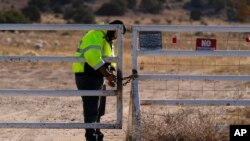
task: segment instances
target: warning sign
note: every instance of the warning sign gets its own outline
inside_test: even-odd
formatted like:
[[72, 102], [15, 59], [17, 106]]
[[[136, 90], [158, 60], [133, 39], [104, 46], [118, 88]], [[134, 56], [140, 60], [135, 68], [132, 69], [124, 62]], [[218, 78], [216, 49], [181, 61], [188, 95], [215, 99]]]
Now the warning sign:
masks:
[[140, 31], [139, 34], [139, 40], [140, 48], [145, 50], [153, 50], [162, 49], [162, 33], [158, 31]]
[[201, 38], [197, 38], [196, 43], [196, 50], [216, 50], [216, 39], [209, 39]]

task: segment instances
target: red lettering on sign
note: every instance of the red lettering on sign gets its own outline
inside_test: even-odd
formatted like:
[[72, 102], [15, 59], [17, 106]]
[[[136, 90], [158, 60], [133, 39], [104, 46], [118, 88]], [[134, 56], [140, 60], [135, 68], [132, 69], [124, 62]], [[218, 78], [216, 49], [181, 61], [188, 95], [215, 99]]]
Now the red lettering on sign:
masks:
[[216, 50], [216, 39], [209, 39], [201, 38], [197, 38], [196, 43], [196, 50]]
[[246, 42], [250, 42], [250, 37], [247, 37], [246, 40]]
[[172, 43], [177, 43], [177, 37], [175, 35], [172, 39]]

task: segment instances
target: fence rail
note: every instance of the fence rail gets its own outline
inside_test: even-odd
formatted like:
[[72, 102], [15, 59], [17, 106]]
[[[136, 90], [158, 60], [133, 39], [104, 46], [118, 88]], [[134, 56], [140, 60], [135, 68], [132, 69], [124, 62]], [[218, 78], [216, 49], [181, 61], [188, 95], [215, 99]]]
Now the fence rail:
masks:
[[0, 95], [13, 96], [29, 95], [32, 96], [30, 95], [51, 96], [115, 96], [117, 95], [116, 91], [112, 90], [30, 90], [32, 89], [24, 90], [18, 89], [14, 90], [14, 89], [5, 90], [1, 89], [0, 91]]
[[34, 30], [43, 31], [50, 30], [48, 31], [55, 30], [64, 30], [62, 31], [69, 30], [81, 30], [98, 29], [115, 30], [119, 29], [122, 27], [119, 25], [109, 25], [107, 24], [103, 25], [85, 24], [0, 24], [0, 30], [29, 30], [27, 31]]
[[172, 79], [189, 80], [220, 80], [250, 80], [250, 75], [200, 75], [178, 74], [142, 74], [138, 76], [139, 81], [140, 80], [151, 79]]
[[[66, 56], [67, 57], [63, 56], [0, 56], [0, 60], [15, 61], [60, 61], [77, 62], [85, 62], [85, 58], [84, 60], [82, 57]], [[103, 57], [104, 61], [109, 62], [118, 62], [118, 57]]]
[[[11, 95], [19, 96], [24, 95], [54, 96], [116, 96], [116, 100], [117, 104], [116, 109], [116, 122], [108, 123], [60, 123], [54, 122], [44, 123], [40, 122], [28, 123], [4, 122], [0, 122], [0, 128], [71, 128], [69, 129], [76, 128], [93, 128], [122, 129], [122, 113], [123, 108], [122, 91], [123, 90], [122, 85], [122, 80], [118, 79], [116, 85], [116, 90], [71, 90], [38, 90], [6, 89], [0, 89], [0, 95], [8, 96]], [[102, 25], [92, 24], [0, 24], [0, 30], [29, 31], [49, 31], [82, 30], [89, 30], [93, 29], [102, 30], [116, 30], [118, 35], [117, 40], [117, 46], [118, 50], [117, 52], [117, 56], [113, 57], [103, 57], [105, 62], [117, 62], [117, 77], [122, 78], [122, 74], [123, 68], [122, 63], [123, 45], [122, 32], [123, 28], [122, 25], [112, 25], [106, 24]], [[85, 62], [84, 58], [69, 56], [0, 56], [0, 61], [56, 61], [79, 62]]]
[[250, 32], [249, 26], [247, 25], [243, 25], [237, 26], [233, 25], [220, 25], [222, 26], [214, 25], [215, 26], [209, 25], [210, 26], [204, 25], [134, 25], [133, 27], [133, 31], [137, 32], [140, 31], [181, 31], [179, 32], [188, 31], [200, 31], [217, 32]]
[[91, 123], [75, 122], [70, 123], [64, 122], [66, 123], [60, 122], [61, 123], [57, 122], [57, 123], [48, 122], [30, 123], [26, 122], [28, 123], [22, 122], [24, 123], [18, 122], [3, 122], [1, 123], [0, 124], [0, 128], [34, 128], [32, 129], [37, 128], [42, 129], [40, 128], [53, 129], [77, 129], [92, 128], [109, 129], [117, 129], [121, 128], [119, 124], [118, 126], [116, 123]]
[[136, 54], [141, 55], [180, 55], [197, 56], [250, 56], [250, 51], [248, 50], [218, 50], [210, 51], [204, 50], [200, 51], [184, 50], [157, 50], [153, 51], [147, 50], [149, 51], [141, 50]]
[[[141, 105], [237, 105], [250, 106], [250, 99], [205, 99], [177, 99], [159, 100], [145, 99], [141, 100], [139, 92], [139, 81], [142, 80], [168, 79], [181, 80], [243, 80], [247, 81], [250, 80], [250, 75], [213, 75], [199, 74], [195, 75], [187, 74], [147, 74], [144, 67], [143, 73], [138, 72], [136, 75], [138, 77], [132, 82], [131, 91], [131, 100], [129, 112], [130, 113], [129, 118], [128, 125], [127, 140], [132, 140], [141, 141]], [[239, 32], [249, 34], [250, 32], [250, 26], [246, 25], [247, 26], [214, 26], [192, 25], [134, 25], [132, 33], [132, 70], [139, 70], [138, 64], [138, 60], [139, 56], [148, 55], [152, 55], [156, 56], [160, 55], [189, 56], [239, 56], [250, 57], [250, 50], [192, 50], [179, 49], [162, 49], [154, 50], [142, 49], [139, 47], [140, 43], [139, 33], [142, 31], [179, 32], [228, 32], [232, 32], [236, 33]], [[168, 46], [174, 45], [170, 43]], [[194, 42], [193, 38], [190, 39]], [[162, 37], [159, 37], [161, 41]], [[155, 67], [154, 70], [158, 70]], [[156, 42], [159, 43], [158, 39]], [[243, 44], [247, 45], [248, 43]]]
[[142, 105], [211, 105], [209, 106], [221, 105], [230, 106], [228, 105], [241, 106], [250, 106], [250, 99], [246, 100], [247, 99], [237, 100], [232, 99], [230, 100], [210, 100], [194, 99], [196, 100], [188, 99], [175, 99], [169, 100], [169, 99], [167, 100], [141, 100], [140, 103]]

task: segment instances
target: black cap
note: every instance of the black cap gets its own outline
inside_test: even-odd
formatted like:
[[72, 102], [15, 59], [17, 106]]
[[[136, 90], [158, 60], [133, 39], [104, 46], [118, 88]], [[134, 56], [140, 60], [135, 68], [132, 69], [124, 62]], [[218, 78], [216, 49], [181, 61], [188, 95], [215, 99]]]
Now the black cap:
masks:
[[123, 26], [123, 34], [125, 34], [127, 29], [126, 28], [125, 24], [121, 21], [119, 20], [115, 20], [109, 23], [110, 24], [122, 24]]

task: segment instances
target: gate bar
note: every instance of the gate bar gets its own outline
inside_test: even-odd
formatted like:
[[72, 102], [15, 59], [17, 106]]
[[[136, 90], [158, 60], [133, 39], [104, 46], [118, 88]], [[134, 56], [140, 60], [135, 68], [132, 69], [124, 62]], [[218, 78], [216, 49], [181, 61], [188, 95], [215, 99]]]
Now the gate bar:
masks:
[[216, 32], [250, 32], [250, 26], [246, 25], [242, 25], [238, 26], [234, 25], [233, 26], [229, 25], [217, 26], [219, 25], [208, 25], [210, 26], [204, 25], [133, 25], [134, 32], [135, 31], [175, 31], [173, 32], [180, 31], [180, 32], [187, 31], [199, 31]]
[[213, 105], [223, 105], [227, 106], [232, 105], [243, 106], [249, 106], [250, 104], [250, 99], [246, 99], [230, 100], [205, 100], [197, 99], [193, 100], [189, 99], [173, 99], [171, 100], [141, 100], [141, 105]]
[[83, 30], [96, 29], [100, 29], [115, 30], [119, 28], [120, 26], [121, 25], [111, 24], [113, 25], [107, 24], [102, 24], [104, 25], [96, 24], [0, 24], [0, 30], [44, 30], [61, 30], [65, 31], [66, 30]]
[[210, 80], [250, 80], [250, 75], [193, 75], [177, 74], [141, 74], [139, 75], [138, 76], [139, 80], [150, 79], [173, 79], [190, 80], [205, 80], [203, 79]]
[[33, 95], [50, 96], [117, 96], [116, 91], [112, 90], [35, 90], [27, 89], [29, 90], [19, 89], [0, 89], [0, 95], [9, 95], [13, 96], [28, 95]]
[[222, 50], [213, 50], [215, 51], [203, 50], [198, 51], [192, 50], [171, 50], [167, 49], [169, 50], [153, 50], [155, 51], [149, 50], [142, 50], [138, 51], [138, 54], [141, 55], [180, 55], [197, 56], [229, 56], [248, 56], [250, 55], [250, 51], [248, 50], [226, 50], [228, 51]]
[[40, 128], [55, 129], [79, 129], [92, 128], [109, 129], [119, 129], [120, 126], [117, 125], [113, 123], [92, 123], [76, 122], [72, 123], [62, 122], [55, 123], [49, 122], [31, 123], [17, 122], [10, 123], [6, 122], [1, 122], [0, 124], [0, 128], [35, 128], [42, 129]]
[[[86, 60], [81, 57], [67, 56], [68, 57], [62, 56], [0, 56], [0, 60], [18, 61], [61, 61], [78, 62], [86, 62], [84, 61]], [[104, 61], [109, 62], [118, 62], [118, 57], [103, 57]]]

